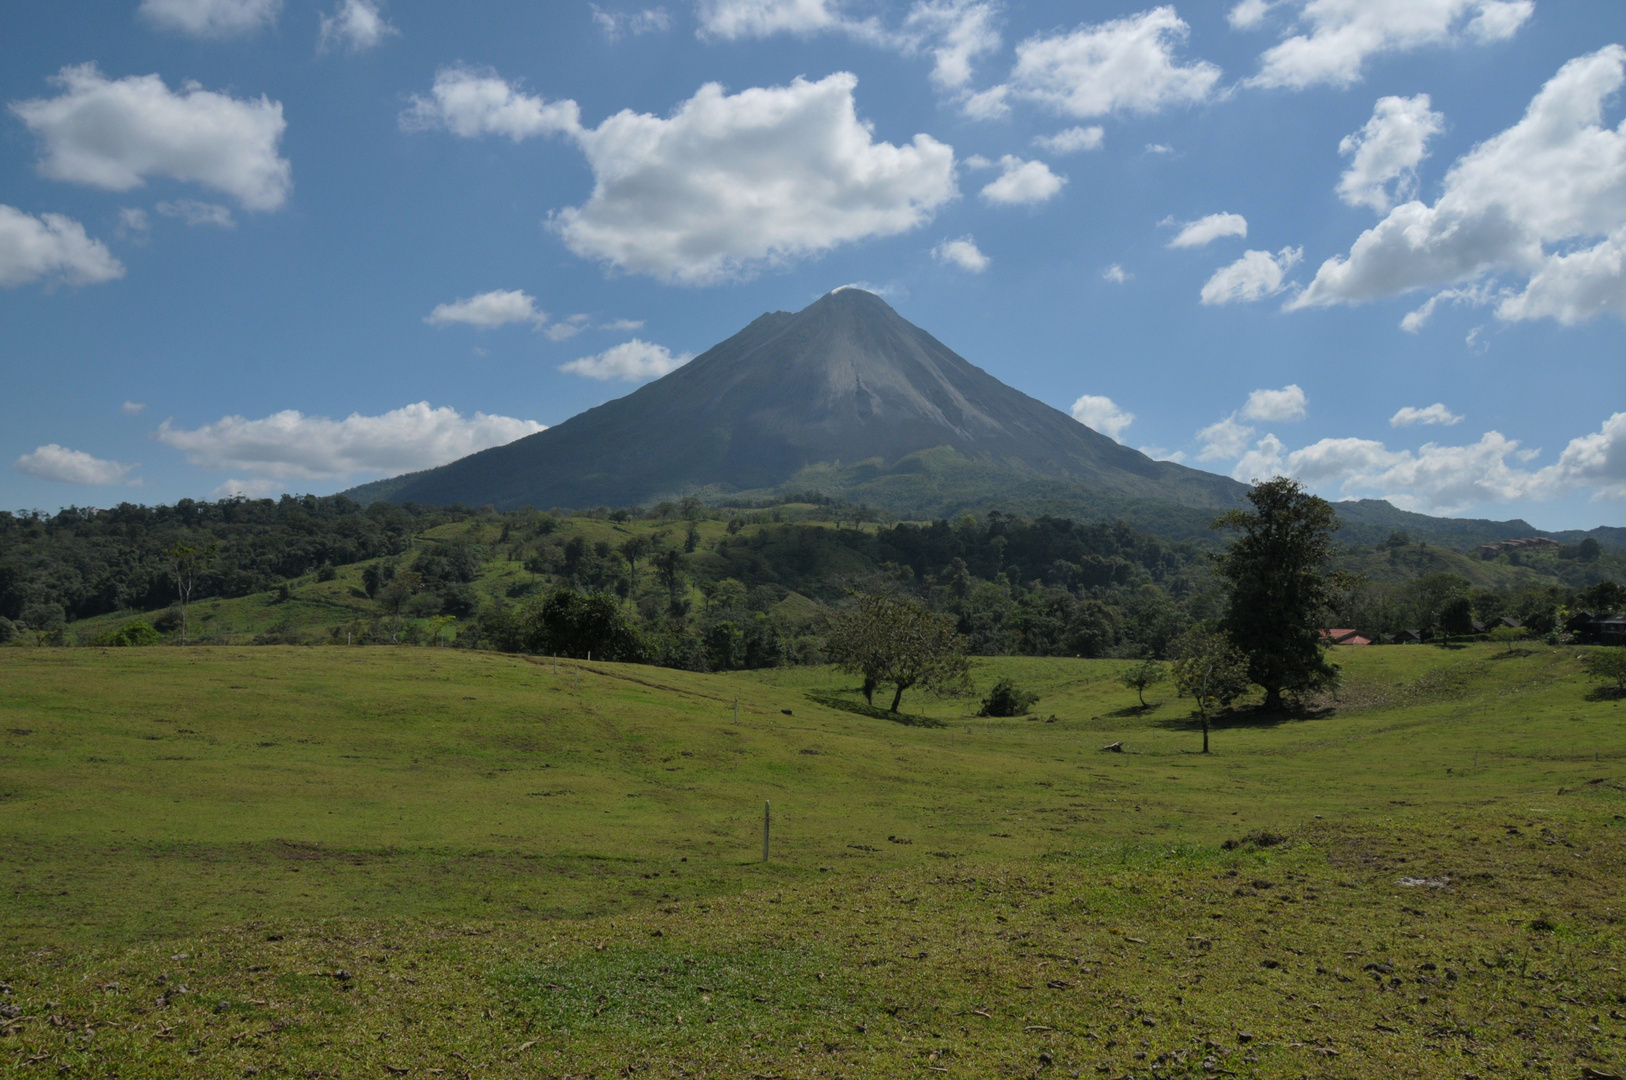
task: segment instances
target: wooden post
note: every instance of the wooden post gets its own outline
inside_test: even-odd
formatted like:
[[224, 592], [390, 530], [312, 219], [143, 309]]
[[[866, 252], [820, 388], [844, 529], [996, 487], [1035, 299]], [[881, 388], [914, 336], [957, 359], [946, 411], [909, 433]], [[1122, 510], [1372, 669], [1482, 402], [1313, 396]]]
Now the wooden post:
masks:
[[763, 853], [762, 860], [765, 864], [769, 861], [770, 845], [771, 805], [770, 801], [765, 801], [763, 823]]

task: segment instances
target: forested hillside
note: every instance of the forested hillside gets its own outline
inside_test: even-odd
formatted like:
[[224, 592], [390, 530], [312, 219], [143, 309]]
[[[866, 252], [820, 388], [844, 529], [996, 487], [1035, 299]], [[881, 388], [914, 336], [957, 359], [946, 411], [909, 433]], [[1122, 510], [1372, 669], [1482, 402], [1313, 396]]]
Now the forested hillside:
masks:
[[[222, 501], [0, 517], [0, 636], [19, 645], [108, 643], [120, 627], [145, 622], [161, 637], [179, 635], [177, 554], [189, 550], [196, 567], [190, 639], [199, 642], [331, 643], [418, 642], [643, 661], [702, 670], [819, 661], [824, 617], [854, 589], [887, 582], [953, 617], [975, 653], [1056, 656], [1161, 656], [1174, 636], [1221, 611], [1224, 595], [1211, 570], [1213, 545], [1170, 541], [1125, 526], [990, 514], [929, 522], [878, 522], [863, 508], [805, 493], [777, 502], [717, 509], [692, 500], [641, 510], [603, 510], [567, 517], [535, 512], [376, 503], [366, 508], [342, 496]], [[1375, 545], [1344, 542], [1337, 561], [1357, 577], [1327, 621], [1375, 635], [1435, 624], [1449, 604], [1485, 623], [1506, 615], [1545, 635], [1572, 609], [1616, 606], [1610, 583], [1626, 580], [1626, 555], [1589, 539], [1575, 545], [1503, 552], [1491, 558], [1417, 542], [1397, 531]]]

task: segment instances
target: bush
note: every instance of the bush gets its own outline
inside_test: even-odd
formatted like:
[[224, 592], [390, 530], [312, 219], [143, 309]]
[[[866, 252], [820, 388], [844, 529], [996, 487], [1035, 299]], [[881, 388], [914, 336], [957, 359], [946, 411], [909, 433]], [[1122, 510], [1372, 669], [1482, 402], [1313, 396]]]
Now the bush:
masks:
[[0, 616], [0, 645], [6, 644], [13, 640], [16, 636], [17, 632], [15, 625], [12, 621], [3, 616]]
[[137, 621], [115, 629], [105, 631], [95, 636], [90, 642], [91, 646], [106, 647], [131, 647], [154, 646], [161, 643], [162, 637], [152, 626], [143, 621]]
[[330, 564], [322, 566], [318, 571], [316, 579], [320, 582], [330, 582], [335, 580], [337, 576], [337, 570]]
[[984, 700], [979, 715], [990, 717], [1012, 717], [1026, 714], [1039, 699], [1038, 695], [1019, 687], [1009, 678], [998, 681]]

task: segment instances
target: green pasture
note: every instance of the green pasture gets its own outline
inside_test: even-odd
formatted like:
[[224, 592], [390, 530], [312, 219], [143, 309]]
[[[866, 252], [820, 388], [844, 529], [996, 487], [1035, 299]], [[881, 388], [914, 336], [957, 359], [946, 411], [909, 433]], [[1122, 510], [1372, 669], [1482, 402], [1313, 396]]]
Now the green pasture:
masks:
[[[1621, 1060], [1622, 1011], [1622, 704], [1584, 679], [1575, 648], [1341, 648], [1344, 688], [1289, 719], [1242, 711], [1218, 722], [1206, 757], [1187, 702], [1156, 686], [1144, 711], [1116, 681], [1121, 662], [1007, 658], [977, 663], [978, 691], [1007, 676], [1041, 694], [1032, 717], [980, 719], [975, 700], [907, 695], [903, 706], [944, 726], [906, 726], [815, 703], [809, 692], [858, 698], [848, 679], [823, 667], [712, 675], [425, 647], [0, 650], [0, 899], [0, 998], [0, 1075], [285, 1076], [928, 1076], [943, 1075], [1571, 1076]], [[772, 801], [772, 860], [761, 863], [763, 803]]]

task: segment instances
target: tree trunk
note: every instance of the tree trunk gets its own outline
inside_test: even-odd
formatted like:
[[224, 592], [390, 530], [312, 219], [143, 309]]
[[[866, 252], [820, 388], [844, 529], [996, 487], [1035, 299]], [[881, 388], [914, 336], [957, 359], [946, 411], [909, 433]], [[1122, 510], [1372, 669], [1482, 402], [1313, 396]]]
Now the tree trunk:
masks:
[[1272, 713], [1282, 711], [1284, 707], [1283, 702], [1282, 691], [1280, 687], [1267, 687], [1267, 695], [1263, 706], [1264, 711]]
[[890, 709], [891, 713], [895, 714], [899, 712], [901, 701], [906, 684], [898, 683]]
[[1140, 706], [1143, 710], [1148, 707], [1144, 699], [1143, 687], [1137, 687], [1137, 695], [1140, 702]]
[[1209, 721], [1205, 710], [1202, 714], [1203, 736], [1203, 746], [1202, 753], [1207, 755], [1210, 751], [1209, 746]]
[[873, 706], [873, 697], [876, 686], [876, 680], [866, 676], [864, 680], [862, 691], [868, 704]]

